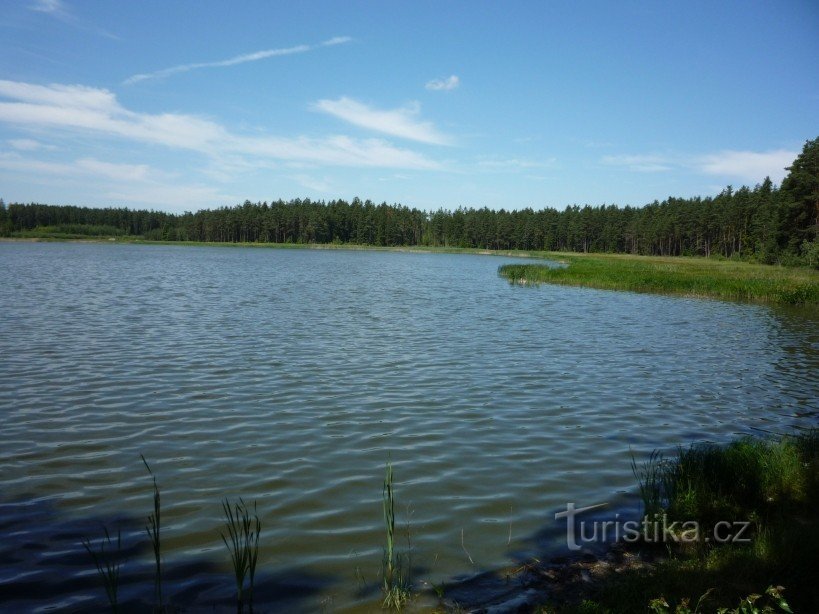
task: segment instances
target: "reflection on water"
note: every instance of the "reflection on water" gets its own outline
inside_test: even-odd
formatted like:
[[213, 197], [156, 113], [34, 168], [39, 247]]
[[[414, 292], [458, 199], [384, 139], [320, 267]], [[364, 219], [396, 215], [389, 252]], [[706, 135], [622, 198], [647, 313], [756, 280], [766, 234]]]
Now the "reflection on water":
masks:
[[0, 248], [0, 430], [0, 525], [3, 559], [13, 563], [0, 569], [0, 608], [30, 608], [33, 585], [41, 606], [77, 607], [103, 597], [79, 538], [121, 518], [134, 561], [128, 596], [151, 595], [150, 557], [140, 531], [151, 508], [150, 480], [138, 455], [148, 458], [162, 488], [165, 551], [172, 589], [182, 603], [204, 608], [230, 602], [228, 559], [218, 534], [223, 496], [258, 500], [263, 524], [259, 595], [273, 609], [374, 608], [382, 549], [381, 482], [385, 460], [393, 458], [402, 524], [409, 511], [419, 579], [434, 581], [493, 568], [558, 545], [552, 513], [570, 500], [583, 504], [620, 500], [634, 490], [628, 455], [703, 439], [722, 440], [757, 429], [777, 432], [818, 422], [819, 315], [812, 311], [551, 286], [520, 288], [496, 277], [502, 258], [370, 252], [99, 245], [1, 243]]

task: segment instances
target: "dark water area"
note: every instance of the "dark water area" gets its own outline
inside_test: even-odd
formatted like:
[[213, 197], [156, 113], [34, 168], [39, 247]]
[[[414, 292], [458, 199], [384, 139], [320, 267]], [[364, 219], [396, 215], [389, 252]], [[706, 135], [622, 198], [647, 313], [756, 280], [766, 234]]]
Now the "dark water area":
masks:
[[257, 500], [262, 532], [256, 596], [260, 611], [377, 611], [384, 537], [381, 498], [385, 462], [393, 460], [399, 526], [410, 524], [416, 585], [422, 587], [526, 561], [527, 557], [565, 554], [565, 527], [553, 518], [569, 501], [581, 506], [604, 502], [625, 514], [638, 512], [630, 457], [703, 440], [722, 442], [741, 434], [790, 431], [819, 424], [819, 316], [815, 309], [796, 309], [554, 286], [518, 287], [496, 276], [498, 266], [514, 259], [485, 256], [380, 252], [0, 242], [0, 611], [89, 611], [105, 606], [104, 592], [81, 540], [121, 526], [125, 558], [120, 599], [137, 610], [152, 600], [152, 555], [143, 527], [152, 508], [151, 482], [139, 455], [147, 457], [161, 487], [166, 594], [187, 611], [230, 610], [233, 593], [228, 556], [220, 537], [223, 497]]

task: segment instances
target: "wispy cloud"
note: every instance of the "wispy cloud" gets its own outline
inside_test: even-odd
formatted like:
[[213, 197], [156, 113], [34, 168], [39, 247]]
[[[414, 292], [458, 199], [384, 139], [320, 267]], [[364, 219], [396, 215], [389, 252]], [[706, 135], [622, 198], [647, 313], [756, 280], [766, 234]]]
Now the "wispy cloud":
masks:
[[349, 43], [353, 41], [353, 38], [348, 36], [337, 36], [339, 37], [334, 37], [325, 41], [321, 43], [321, 46], [332, 46]]
[[613, 155], [605, 156], [600, 160], [604, 165], [625, 167], [629, 170], [639, 172], [662, 172], [671, 170], [672, 166], [668, 157], [663, 155], [655, 154], [649, 154], [645, 155]]
[[426, 89], [434, 91], [448, 91], [456, 89], [460, 85], [460, 81], [459, 77], [455, 75], [452, 75], [444, 79], [433, 79], [425, 84]]
[[105, 202], [120, 202], [158, 205], [168, 208], [188, 208], [219, 205], [240, 200], [235, 195], [225, 194], [215, 187], [196, 183], [180, 183], [177, 176], [153, 168], [145, 164], [127, 164], [113, 163], [92, 158], [82, 158], [67, 162], [53, 162], [24, 157], [16, 153], [0, 152], [0, 170], [12, 171], [16, 174], [43, 177], [62, 177], [66, 180], [82, 182], [83, 189], [91, 187], [93, 192]]
[[324, 193], [330, 193], [333, 191], [331, 187], [330, 182], [325, 179], [319, 179], [306, 174], [299, 174], [292, 177], [292, 179], [302, 186], [315, 192]]
[[662, 172], [678, 170], [692, 171], [713, 176], [719, 176], [729, 180], [736, 180], [753, 183], [760, 181], [768, 175], [774, 182], [780, 182], [786, 175], [785, 168], [793, 162], [799, 152], [783, 149], [777, 149], [760, 152], [744, 150], [725, 150], [713, 153], [696, 155], [684, 154], [659, 154], [617, 155], [605, 156], [600, 159], [602, 164], [621, 167], [636, 172]]
[[29, 6], [30, 10], [44, 14], [56, 19], [68, 25], [106, 37], [116, 40], [120, 40], [120, 37], [101, 28], [88, 24], [76, 17], [63, 0], [34, 0]]
[[790, 166], [799, 152], [781, 149], [762, 152], [727, 150], [699, 157], [695, 160], [695, 164], [701, 171], [710, 175], [717, 175], [736, 178], [745, 181], [757, 182], [769, 175], [774, 182], [780, 182], [786, 175], [786, 167]]
[[63, 15], [67, 15], [68, 13], [66, 6], [61, 0], [35, 0], [29, 7], [32, 11], [40, 12], [56, 16]]
[[385, 110], [376, 109], [347, 97], [343, 97], [336, 100], [321, 99], [312, 105], [313, 109], [329, 114], [354, 125], [393, 136], [429, 144], [442, 145], [448, 145], [452, 143], [451, 137], [440, 133], [435, 128], [432, 123], [416, 119], [420, 112], [420, 106], [416, 103], [399, 109]]
[[352, 37], [343, 36], [332, 38], [316, 45], [303, 44], [285, 48], [269, 49], [238, 55], [227, 59], [214, 61], [183, 64], [148, 73], [134, 74], [122, 83], [128, 85], [151, 79], [157, 79], [204, 68], [213, 68], [228, 67], [250, 62], [260, 61], [265, 59], [305, 53], [321, 47], [335, 46], [352, 42]]
[[397, 147], [381, 139], [356, 139], [341, 135], [322, 137], [287, 137], [236, 134], [217, 122], [201, 117], [176, 113], [148, 114], [131, 111], [120, 105], [114, 94], [107, 90], [75, 85], [52, 84], [47, 86], [4, 80], [0, 80], [0, 100], [0, 121], [16, 127], [123, 139], [197, 152], [217, 161], [225, 156], [241, 159], [322, 164], [340, 166], [421, 169], [437, 169], [439, 164], [414, 151]]
[[11, 139], [7, 140], [8, 145], [14, 149], [21, 151], [32, 151], [44, 149], [53, 150], [57, 148], [54, 146], [45, 144], [33, 139], [23, 138], [21, 139]]
[[535, 160], [520, 158], [488, 158], [477, 161], [477, 165], [484, 169], [502, 171], [507, 171], [528, 169], [547, 168], [555, 167], [557, 160], [554, 156], [549, 158], [540, 160]]

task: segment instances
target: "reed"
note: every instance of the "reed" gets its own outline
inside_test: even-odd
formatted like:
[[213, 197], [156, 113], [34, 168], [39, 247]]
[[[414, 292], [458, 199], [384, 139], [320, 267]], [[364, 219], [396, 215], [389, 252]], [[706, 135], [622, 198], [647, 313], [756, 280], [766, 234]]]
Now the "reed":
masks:
[[382, 491], [383, 512], [386, 532], [386, 540], [382, 567], [384, 599], [382, 603], [384, 608], [397, 611], [403, 609], [410, 597], [409, 576], [404, 572], [403, 565], [404, 557], [398, 553], [396, 546], [395, 521], [395, 502], [394, 479], [391, 462], [388, 460]]
[[[225, 531], [219, 533], [229, 552], [237, 591], [237, 611], [242, 612], [246, 599], [251, 613], [253, 610], [253, 594], [255, 583], [255, 575], [258, 558], [258, 553], [261, 523], [257, 513], [256, 503], [254, 500], [252, 512], [241, 498], [232, 505], [226, 497], [222, 504], [225, 521]], [[247, 579], [248, 589], [245, 593], [245, 583]]]
[[121, 534], [118, 529], [115, 548], [107, 527], [103, 527], [104, 536], [100, 541], [98, 550], [95, 550], [90, 540], [86, 538], [81, 539], [83, 546], [92, 558], [98, 574], [103, 584], [111, 609], [115, 613], [119, 611], [118, 598], [118, 593], [121, 564]]
[[160, 612], [164, 610], [162, 588], [161, 539], [160, 540], [161, 518], [161, 505], [160, 492], [156, 478], [146, 460], [144, 456], [140, 454], [142, 460], [153, 481], [153, 513], [148, 516], [148, 523], [145, 528], [151, 542], [155, 561], [155, 575], [154, 579], [155, 595], [155, 609]]

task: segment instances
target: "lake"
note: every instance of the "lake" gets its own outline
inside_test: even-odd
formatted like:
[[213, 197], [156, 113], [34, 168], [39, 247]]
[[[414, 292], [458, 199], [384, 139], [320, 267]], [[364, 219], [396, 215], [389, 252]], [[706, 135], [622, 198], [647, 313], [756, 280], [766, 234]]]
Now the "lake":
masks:
[[384, 538], [381, 497], [385, 463], [392, 459], [402, 549], [409, 522], [415, 585], [421, 588], [538, 557], [567, 554], [555, 513], [574, 501], [579, 506], [610, 502], [612, 510], [639, 513], [630, 450], [641, 460], [655, 447], [669, 451], [693, 441], [725, 441], [739, 434], [786, 431], [819, 424], [819, 315], [816, 311], [555, 286], [515, 287], [497, 276], [497, 267], [515, 259], [490, 256], [363, 251], [0, 242], [0, 559], [0, 610], [75, 611], [105, 606], [105, 594], [80, 540], [120, 527], [126, 555], [120, 600], [151, 603], [153, 558], [143, 529], [152, 507], [151, 480], [139, 456], [146, 457], [161, 487], [166, 596], [192, 611], [228, 608], [234, 595], [227, 552], [219, 535], [224, 497], [256, 501], [263, 526], [256, 594], [260, 611], [378, 611]]

